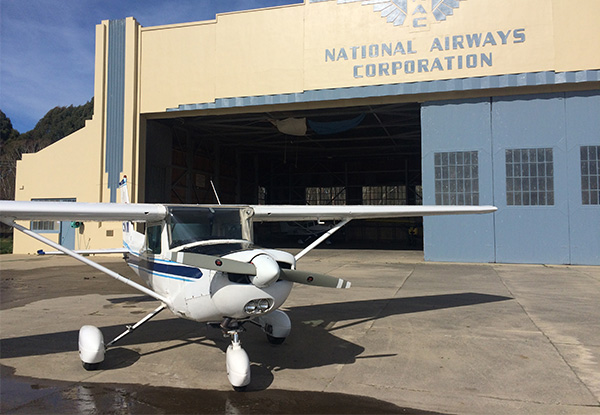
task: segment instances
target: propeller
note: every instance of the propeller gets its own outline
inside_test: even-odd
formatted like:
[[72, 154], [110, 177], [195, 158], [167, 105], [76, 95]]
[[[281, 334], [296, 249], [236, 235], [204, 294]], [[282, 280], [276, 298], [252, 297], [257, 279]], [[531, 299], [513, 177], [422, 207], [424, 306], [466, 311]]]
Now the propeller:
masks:
[[328, 275], [312, 272], [287, 269], [282, 269], [273, 258], [266, 254], [260, 254], [253, 258], [250, 263], [208, 255], [182, 252], [176, 252], [171, 254], [171, 260], [177, 262], [202, 268], [234, 274], [248, 275], [252, 284], [260, 288], [267, 287], [279, 279], [306, 285], [334, 288], [350, 288], [351, 284], [349, 281]]
[[181, 252], [176, 252], [171, 254], [171, 260], [177, 262], [202, 268], [207, 269], [230, 273], [254, 276], [257, 274], [256, 266], [251, 263], [248, 263], [209, 255]]
[[280, 269], [280, 278], [289, 281], [302, 284], [309, 285], [333, 288], [350, 288], [351, 284], [350, 282], [343, 279], [323, 274], [311, 272], [287, 269]]

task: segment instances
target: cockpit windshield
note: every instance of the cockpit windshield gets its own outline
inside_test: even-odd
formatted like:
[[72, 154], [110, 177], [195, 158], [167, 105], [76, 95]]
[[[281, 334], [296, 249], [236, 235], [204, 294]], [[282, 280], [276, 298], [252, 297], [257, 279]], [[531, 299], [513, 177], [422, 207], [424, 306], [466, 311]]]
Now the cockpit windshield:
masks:
[[250, 225], [248, 220], [249, 216], [246, 211], [249, 208], [234, 208], [212, 207], [188, 206], [169, 207], [169, 213], [170, 249], [196, 243], [200, 243], [204, 241], [240, 240], [251, 241]]

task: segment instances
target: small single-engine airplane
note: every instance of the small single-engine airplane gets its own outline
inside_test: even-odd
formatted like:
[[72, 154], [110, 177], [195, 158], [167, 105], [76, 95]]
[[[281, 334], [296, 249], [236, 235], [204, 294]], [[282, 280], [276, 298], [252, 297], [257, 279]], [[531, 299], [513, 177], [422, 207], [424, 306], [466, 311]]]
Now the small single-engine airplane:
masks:
[[[125, 179], [121, 183], [121, 203], [42, 202], [0, 201], [0, 221], [158, 300], [161, 304], [152, 312], [111, 341], [105, 344], [101, 330], [86, 324], [79, 331], [79, 355], [86, 370], [95, 370], [104, 359], [106, 349], [168, 307], [177, 316], [196, 321], [219, 324], [225, 335], [232, 339], [226, 353], [227, 377], [236, 391], [250, 384], [250, 361], [239, 340], [244, 323], [251, 322], [261, 327], [270, 343], [281, 344], [291, 331], [290, 319], [280, 308], [289, 296], [294, 283], [336, 288], [350, 288], [350, 282], [328, 275], [297, 270], [296, 262], [352, 219], [387, 218], [433, 215], [490, 213], [497, 209], [492, 206], [355, 206], [202, 205], [130, 204]], [[130, 267], [143, 279], [147, 287], [137, 283], [102, 266], [75, 251], [66, 248], [15, 222], [15, 220], [96, 221], [123, 221], [124, 257]], [[337, 221], [333, 226], [297, 255], [278, 250], [261, 248], [253, 244], [253, 222], [270, 221], [297, 221], [301, 220]], [[145, 233], [135, 232], [133, 222], [145, 222]]]

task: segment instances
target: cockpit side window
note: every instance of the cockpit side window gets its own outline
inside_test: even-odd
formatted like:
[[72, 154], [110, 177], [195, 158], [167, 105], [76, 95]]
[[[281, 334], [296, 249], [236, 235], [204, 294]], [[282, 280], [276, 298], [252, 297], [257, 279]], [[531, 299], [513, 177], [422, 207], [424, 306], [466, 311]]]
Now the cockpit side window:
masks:
[[146, 232], [146, 238], [147, 250], [155, 255], [160, 254], [162, 250], [161, 248], [162, 224], [158, 224], [156, 225], [148, 225]]

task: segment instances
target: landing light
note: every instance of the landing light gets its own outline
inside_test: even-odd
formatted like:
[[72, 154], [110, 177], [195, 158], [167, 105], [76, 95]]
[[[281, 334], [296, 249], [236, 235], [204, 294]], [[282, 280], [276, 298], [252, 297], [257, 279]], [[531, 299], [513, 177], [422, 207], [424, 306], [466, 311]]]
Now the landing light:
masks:
[[261, 299], [260, 301], [259, 299], [258, 306], [259, 310], [263, 312], [267, 311], [271, 306], [270, 301], [267, 299]]
[[260, 314], [265, 313], [272, 308], [273, 303], [271, 299], [259, 299], [257, 300], [252, 300], [247, 303], [244, 307], [244, 311], [248, 314]]

